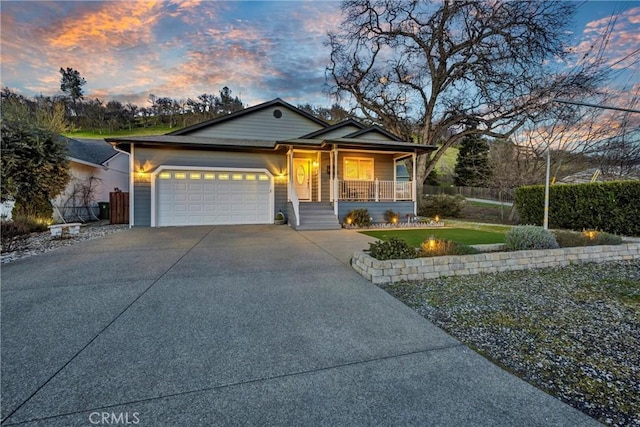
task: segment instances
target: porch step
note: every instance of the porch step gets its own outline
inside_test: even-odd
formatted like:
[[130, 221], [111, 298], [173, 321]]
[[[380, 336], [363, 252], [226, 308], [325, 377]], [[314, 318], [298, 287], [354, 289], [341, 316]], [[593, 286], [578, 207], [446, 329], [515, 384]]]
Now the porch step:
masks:
[[341, 225], [335, 215], [331, 203], [325, 202], [304, 202], [299, 204], [300, 224], [296, 229], [301, 230], [330, 230], [341, 229]]

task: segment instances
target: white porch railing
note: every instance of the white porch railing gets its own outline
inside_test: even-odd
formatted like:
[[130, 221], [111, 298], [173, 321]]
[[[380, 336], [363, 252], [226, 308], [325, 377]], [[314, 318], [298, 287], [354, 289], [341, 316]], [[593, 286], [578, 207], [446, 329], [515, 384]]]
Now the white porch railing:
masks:
[[402, 201], [413, 200], [413, 182], [385, 181], [378, 180], [370, 181], [356, 181], [338, 180], [338, 200], [349, 201]]

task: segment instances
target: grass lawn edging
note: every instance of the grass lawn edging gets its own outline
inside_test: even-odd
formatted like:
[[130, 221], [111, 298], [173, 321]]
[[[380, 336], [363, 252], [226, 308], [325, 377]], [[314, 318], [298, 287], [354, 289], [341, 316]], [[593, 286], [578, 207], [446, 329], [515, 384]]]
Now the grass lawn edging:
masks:
[[623, 260], [640, 259], [640, 242], [625, 242], [619, 245], [609, 245], [574, 247], [545, 250], [531, 250], [508, 252], [491, 252], [469, 255], [430, 257], [400, 260], [378, 260], [361, 251], [354, 253], [351, 264], [354, 270], [374, 284], [389, 283], [407, 280], [420, 280], [451, 276], [473, 275], [484, 273], [566, 266], [572, 264], [591, 262], [602, 262]]

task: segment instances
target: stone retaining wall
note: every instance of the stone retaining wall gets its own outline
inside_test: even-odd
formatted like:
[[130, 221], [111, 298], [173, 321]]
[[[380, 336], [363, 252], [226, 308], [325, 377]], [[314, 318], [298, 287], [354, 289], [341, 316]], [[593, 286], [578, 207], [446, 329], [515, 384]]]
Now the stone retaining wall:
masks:
[[464, 275], [550, 267], [556, 267], [587, 262], [601, 262], [621, 260], [640, 259], [640, 243], [624, 243], [620, 245], [589, 246], [546, 250], [533, 250], [509, 252], [494, 252], [471, 255], [431, 257], [402, 260], [392, 260], [380, 261], [363, 252], [356, 252], [352, 260], [352, 267], [361, 275], [375, 284], [394, 282], [405, 280], [419, 280], [435, 278], [443, 276]]

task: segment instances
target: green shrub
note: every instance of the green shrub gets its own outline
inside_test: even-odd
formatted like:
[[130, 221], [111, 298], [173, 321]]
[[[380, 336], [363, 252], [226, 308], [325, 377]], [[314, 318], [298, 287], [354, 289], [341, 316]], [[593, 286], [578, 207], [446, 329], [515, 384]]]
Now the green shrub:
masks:
[[453, 196], [444, 194], [432, 195], [424, 197], [420, 204], [418, 211], [419, 216], [433, 217], [437, 215], [441, 217], [459, 217], [465, 205], [465, 198], [461, 195], [457, 195]]
[[466, 245], [445, 239], [430, 239], [423, 242], [421, 245], [418, 257], [430, 257], [452, 255], [465, 255], [476, 254], [481, 252], [471, 246]]
[[516, 226], [506, 233], [505, 238], [505, 248], [512, 251], [534, 249], [553, 249], [559, 247], [554, 235], [549, 231], [541, 227], [532, 225], [524, 225], [522, 226]]
[[362, 227], [370, 226], [372, 221], [371, 217], [367, 209], [356, 209], [349, 212], [345, 217], [344, 222], [349, 225], [352, 225]]
[[[614, 181], [616, 182], [595, 183], [568, 185], [554, 185], [550, 187], [549, 208], [549, 228], [568, 229], [579, 231], [586, 229], [601, 230], [614, 234], [623, 235], [640, 236], [640, 181]], [[541, 225], [543, 221], [544, 209], [544, 186], [529, 186], [517, 188], [515, 202], [520, 219], [524, 223]]]
[[407, 244], [407, 242], [396, 237], [392, 237], [387, 241], [381, 241], [370, 243], [369, 254], [373, 257], [379, 260], [402, 259], [412, 259], [417, 257], [416, 250]]
[[622, 243], [622, 238], [619, 236], [604, 232], [594, 231], [589, 230], [581, 232], [570, 231], [566, 230], [555, 230], [553, 232], [560, 247], [573, 247], [599, 245], [617, 245]]
[[400, 214], [397, 213], [392, 210], [387, 210], [384, 214], [384, 218], [386, 223], [393, 224], [398, 223], [400, 220]]

